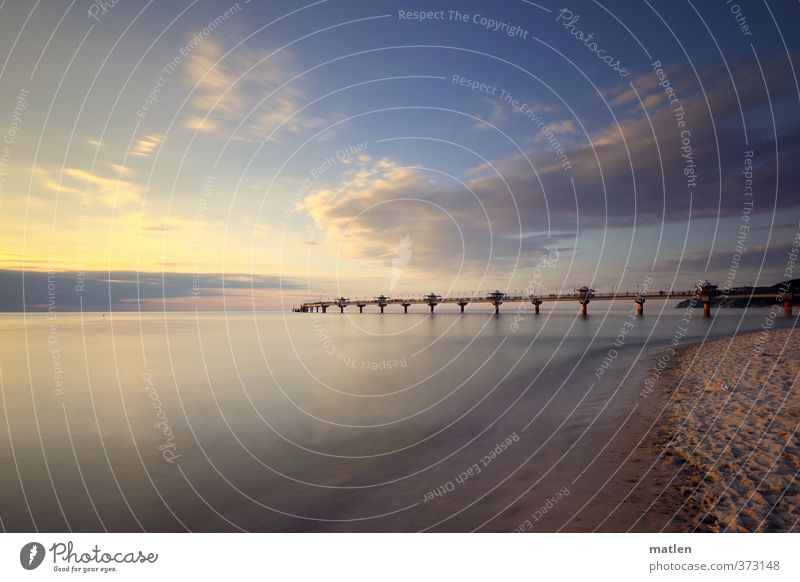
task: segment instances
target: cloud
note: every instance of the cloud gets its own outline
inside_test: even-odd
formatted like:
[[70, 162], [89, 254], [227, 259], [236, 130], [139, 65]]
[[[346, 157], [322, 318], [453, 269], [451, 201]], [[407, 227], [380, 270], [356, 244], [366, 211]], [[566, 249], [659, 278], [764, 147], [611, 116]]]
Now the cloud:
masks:
[[204, 118], [200, 117], [192, 117], [184, 122], [184, 127], [191, 130], [201, 132], [209, 132], [218, 128], [219, 124], [214, 119], [207, 117]]
[[[654, 74], [635, 80], [648, 110], [646, 115], [631, 89], [620, 86], [610, 89], [611, 101], [627, 105], [614, 124], [613, 119], [590, 130], [590, 134], [564, 152], [574, 170], [567, 174], [545, 141], [525, 153], [493, 162], [502, 175], [480, 175], [489, 168], [486, 164], [473, 168], [467, 175], [478, 176], [469, 183], [490, 206], [506, 198], [507, 183], [517, 195], [522, 214], [532, 218], [527, 228], [586, 228], [629, 227], [633, 225], [683, 221], [692, 218], [736, 215], [742, 212], [744, 150], [754, 150], [753, 167], [756, 196], [753, 213], [771, 213], [775, 204], [779, 208], [796, 208], [800, 203], [800, 192], [791, 186], [800, 180], [800, 165], [793, 162], [800, 150], [800, 115], [796, 106], [797, 96], [788, 59], [780, 58], [764, 66], [769, 93], [751, 67], [742, 64], [732, 70], [735, 88], [724, 69], [701, 71], [705, 95], [689, 69], [676, 67], [667, 72], [685, 113], [686, 127], [678, 127], [674, 105], [669, 103]], [[691, 155], [698, 178], [696, 187], [690, 187], [685, 172], [687, 142], [691, 147]], [[766, 103], [771, 103], [778, 117], [777, 136], [773, 132], [771, 115]], [[750, 145], [746, 147], [742, 127], [742, 116], [746, 120]], [[510, 219], [516, 217], [516, 208], [507, 208]], [[539, 174], [533, 173], [529, 158]], [[739, 111], [737, 93], [743, 110]], [[776, 183], [782, 186], [775, 194]]]
[[553, 133], [560, 134], [568, 134], [575, 133], [576, 129], [575, 123], [571, 120], [564, 120], [559, 122], [554, 122], [548, 123], [548, 127]]
[[109, 166], [120, 176], [130, 176], [134, 173], [130, 168], [114, 163], [110, 163]]
[[[690, 68], [675, 67], [668, 74], [684, 108], [686, 127], [679, 127], [674, 109], [653, 73], [635, 79], [647, 107], [644, 111], [628, 84], [615, 85], [608, 93], [621, 107], [616, 124], [610, 114], [593, 116], [589, 139], [579, 137], [575, 120], [558, 120], [550, 125], [553, 133], [570, 133], [570, 145], [562, 146], [573, 170], [566, 171], [548, 141], [537, 142], [524, 153], [466, 169], [466, 185], [445, 181], [424, 169], [404, 167], [388, 159], [358, 166], [336, 189], [316, 191], [299, 206], [327, 236], [326, 249], [335, 249], [340, 258], [365, 259], [367, 265], [389, 269], [392, 247], [406, 234], [415, 240], [414, 255], [408, 266], [419, 277], [452, 277], [455, 273], [482, 274], [487, 265], [490, 274], [507, 275], [519, 252], [529, 264], [546, 244], [581, 247], [573, 238], [576, 232], [684, 222], [688, 219], [741, 215], [744, 201], [744, 151], [752, 148], [755, 191], [754, 215], [799, 207], [800, 193], [793, 186], [800, 181], [800, 165], [793, 162], [800, 151], [800, 119], [796, 105], [797, 95], [788, 61], [782, 57], [764, 65], [768, 91], [745, 63], [731, 70], [743, 108], [741, 112], [726, 69], [701, 71], [702, 90]], [[692, 161], [697, 174], [696, 187], [689, 187], [682, 129], [689, 129]], [[777, 138], [773, 133], [767, 101], [781, 113]], [[592, 259], [599, 250], [585, 245], [578, 251], [585, 261]], [[749, 146], [744, 143], [741, 118], [747, 119]], [[779, 160], [775, 159], [775, 138], [778, 142]], [[781, 188], [776, 195], [776, 170]], [[589, 107], [596, 111], [596, 103], [588, 99]]]
[[[183, 124], [188, 128], [203, 132], [212, 132], [222, 128], [231, 129], [237, 124], [244, 122], [236, 135], [240, 138], [261, 140], [283, 123], [282, 130], [296, 133], [305, 129], [319, 126], [325, 120], [296, 112], [307, 98], [297, 81], [277, 89], [295, 76], [292, 54], [284, 50], [273, 54], [240, 45], [228, 56], [223, 45], [217, 38], [206, 38], [191, 54], [187, 60], [186, 81], [194, 89], [190, 104], [191, 115]], [[262, 103], [263, 99], [273, 92], [277, 91]]]
[[[675, 272], [680, 264], [681, 273], [694, 274], [696, 278], [704, 278], [708, 272], [726, 273], [732, 287], [753, 284], [758, 277], [758, 285], [763, 286], [772, 285], [780, 281], [790, 262], [791, 240], [773, 240], [771, 246], [755, 245], [740, 253], [733, 251], [719, 251], [711, 253], [698, 251], [685, 254], [681, 259], [662, 259], [657, 264], [657, 269], [666, 272]], [[790, 278], [798, 278], [799, 270], [789, 271]]]
[[134, 147], [132, 153], [134, 156], [141, 157], [149, 157], [152, 152], [159, 146], [163, 138], [164, 137], [156, 134], [149, 134], [135, 141]]
[[64, 168], [57, 178], [50, 172], [40, 168], [35, 172], [39, 175], [42, 186], [49, 190], [62, 194], [87, 195], [93, 200], [112, 207], [118, 207], [141, 202], [146, 188], [133, 180], [124, 179], [120, 176], [131, 173], [117, 170], [117, 177], [108, 177], [77, 168]]
[[117, 272], [85, 272], [79, 280], [77, 273], [58, 272], [51, 275], [47, 272], [0, 269], [0, 311], [15, 312], [23, 310], [23, 306], [29, 311], [43, 311], [48, 309], [49, 290], [54, 289], [55, 308], [59, 311], [77, 311], [83, 306], [83, 311], [106, 311], [147, 306], [157, 309], [163, 308], [165, 299], [172, 306], [191, 309], [196, 299], [202, 300], [215, 299], [216, 308], [222, 308], [221, 300], [229, 294], [239, 296], [280, 289], [290, 292], [302, 289], [302, 285], [289, 279], [267, 275], [202, 273], [150, 272], [121, 271]]
[[[461, 184], [445, 183], [433, 178], [436, 174], [419, 167], [404, 167], [389, 159], [384, 158], [377, 160], [360, 160], [349, 168], [337, 189], [321, 189], [308, 196], [296, 208], [309, 216], [325, 238], [324, 251], [333, 252], [346, 270], [348, 260], [355, 266], [368, 268], [371, 276], [384, 275], [388, 284], [398, 242], [407, 238], [414, 241], [414, 252], [404, 270], [401, 283], [416, 284], [436, 280], [452, 282], [460, 277], [489, 276], [509, 277], [521, 253], [521, 266], [535, 262], [538, 250], [553, 242], [546, 234], [522, 233], [518, 224], [507, 224], [504, 208], [497, 214], [496, 209], [483, 206], [480, 199]], [[510, 199], [504, 201], [503, 207], [513, 205]]]
[[473, 127], [477, 129], [494, 131], [493, 127], [508, 119], [506, 108], [501, 104], [492, 99], [486, 99], [489, 105], [489, 113], [483, 116], [484, 121], [475, 121]]

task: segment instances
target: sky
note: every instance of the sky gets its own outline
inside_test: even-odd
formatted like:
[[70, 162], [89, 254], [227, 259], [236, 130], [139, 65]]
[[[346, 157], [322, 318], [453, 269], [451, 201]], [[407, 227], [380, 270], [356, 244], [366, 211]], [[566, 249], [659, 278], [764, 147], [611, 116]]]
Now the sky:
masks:
[[287, 309], [309, 297], [508, 292], [549, 293], [589, 284], [598, 290], [635, 289], [651, 277], [655, 289], [684, 289], [707, 277], [721, 286], [770, 285], [797, 276], [788, 253], [800, 231], [798, 38], [792, 24], [800, 21], [800, 3], [787, 1], [632, 2], [466, 1], [168, 2], [126, 1], [4, 2], [0, 12], [0, 311], [209, 309]]

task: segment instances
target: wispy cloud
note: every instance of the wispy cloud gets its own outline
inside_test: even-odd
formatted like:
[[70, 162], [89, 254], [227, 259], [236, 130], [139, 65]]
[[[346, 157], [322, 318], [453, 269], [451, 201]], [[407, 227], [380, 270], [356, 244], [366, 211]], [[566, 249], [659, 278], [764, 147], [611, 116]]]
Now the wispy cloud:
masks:
[[136, 140], [132, 153], [134, 156], [141, 157], [149, 157], [162, 141], [163, 136], [155, 134], [150, 134]]
[[191, 86], [193, 93], [190, 105], [191, 114], [184, 123], [187, 128], [203, 132], [212, 132], [222, 128], [230, 130], [238, 123], [244, 122], [236, 136], [246, 139], [254, 138], [262, 139], [283, 123], [282, 129], [293, 133], [320, 125], [324, 119], [296, 113], [306, 99], [305, 94], [297, 81], [282, 86], [296, 74], [291, 53], [284, 50], [272, 54], [268, 51], [261, 51], [240, 45], [228, 55], [221, 41], [215, 38], [206, 38], [191, 54], [187, 61], [186, 80]]
[[116, 170], [117, 177], [110, 177], [94, 172], [77, 168], [65, 168], [59, 172], [37, 169], [41, 184], [44, 188], [61, 194], [86, 195], [92, 200], [108, 206], [121, 206], [141, 202], [146, 188], [134, 180], [121, 177], [123, 175], [130, 176], [131, 172], [118, 166]]

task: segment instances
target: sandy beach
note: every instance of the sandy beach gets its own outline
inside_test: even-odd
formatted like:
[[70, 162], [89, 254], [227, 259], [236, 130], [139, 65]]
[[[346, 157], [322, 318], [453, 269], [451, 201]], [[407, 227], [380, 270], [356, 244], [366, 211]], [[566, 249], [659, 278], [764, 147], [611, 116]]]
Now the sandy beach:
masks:
[[656, 500], [645, 510], [647, 530], [724, 532], [798, 531], [800, 527], [800, 484], [797, 480], [800, 467], [800, 438], [797, 433], [800, 410], [797, 382], [800, 371], [800, 344], [793, 329], [782, 329], [766, 332], [757, 332], [695, 344], [684, 349], [674, 358], [661, 384], [663, 413], [646, 438], [645, 449], [659, 455], [650, 484], [652, 495], [643, 495], [644, 499]]

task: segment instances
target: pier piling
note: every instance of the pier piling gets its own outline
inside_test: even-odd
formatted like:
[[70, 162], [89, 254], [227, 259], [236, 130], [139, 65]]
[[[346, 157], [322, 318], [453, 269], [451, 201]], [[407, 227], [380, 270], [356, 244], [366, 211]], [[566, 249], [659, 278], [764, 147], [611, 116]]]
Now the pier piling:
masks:
[[495, 308], [495, 314], [498, 315], [500, 306], [503, 302], [503, 300], [506, 296], [506, 294], [497, 290], [493, 291], [495, 292], [490, 293], [489, 297], [490, 297]]
[[534, 311], [537, 316], [540, 312], [540, 306], [543, 302], [541, 298], [537, 297], [533, 297], [531, 300], [534, 306]]

